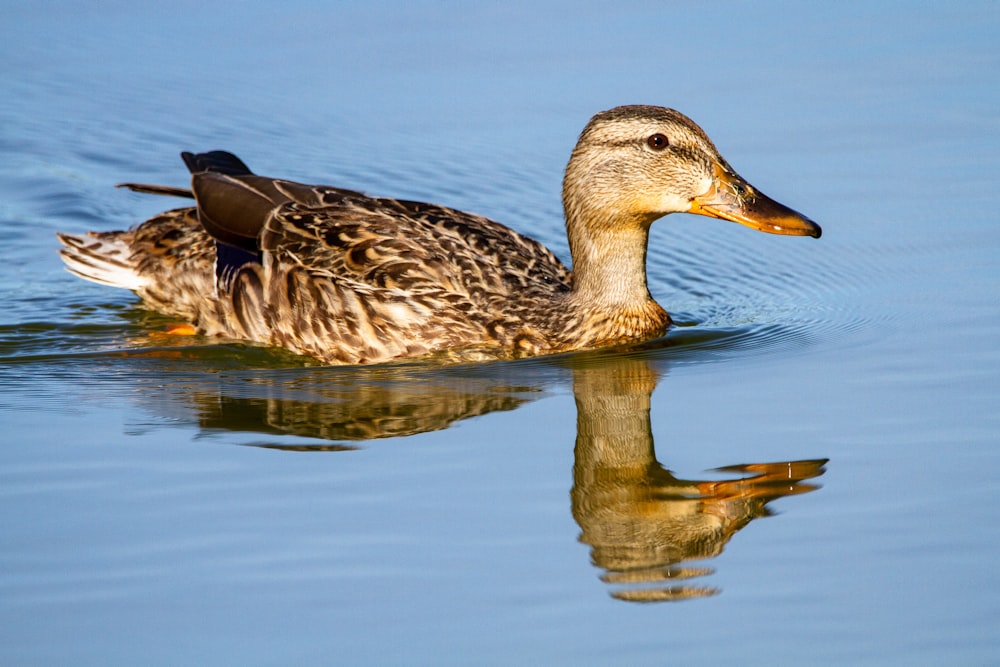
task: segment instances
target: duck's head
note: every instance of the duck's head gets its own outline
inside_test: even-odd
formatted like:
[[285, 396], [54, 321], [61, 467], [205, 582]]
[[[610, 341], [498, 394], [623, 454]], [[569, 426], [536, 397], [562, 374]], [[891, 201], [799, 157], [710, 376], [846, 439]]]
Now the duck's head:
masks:
[[797, 212], [769, 198], [741, 178], [728, 164], [701, 128], [684, 115], [674, 110], [660, 107], [635, 105], [618, 107], [595, 115], [583, 131], [567, 167], [563, 190], [563, 199], [570, 224], [598, 227], [612, 231], [635, 226], [647, 227], [653, 221], [669, 213], [686, 212], [733, 221], [764, 232], [787, 235], [821, 236], [821, 227]]

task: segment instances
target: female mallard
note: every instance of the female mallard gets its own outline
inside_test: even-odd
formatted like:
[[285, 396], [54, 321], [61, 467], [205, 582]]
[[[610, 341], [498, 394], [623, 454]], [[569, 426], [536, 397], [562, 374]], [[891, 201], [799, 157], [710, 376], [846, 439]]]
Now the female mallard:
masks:
[[648, 292], [645, 264], [650, 223], [671, 212], [690, 212], [737, 222], [768, 233], [820, 237], [819, 225], [763, 195], [736, 174], [698, 125], [677, 111], [653, 106], [623, 106], [595, 115], [582, 132], [564, 173], [563, 200], [573, 271], [568, 270], [545, 246], [487, 218], [436, 205], [372, 197], [353, 191], [256, 176], [235, 156], [220, 151], [181, 155], [192, 173], [192, 191], [169, 187], [129, 184], [136, 191], [193, 197], [197, 206], [167, 211], [128, 231], [59, 236], [67, 269], [85, 279], [135, 291], [149, 308], [190, 321], [200, 332], [280, 346], [331, 364], [369, 363], [441, 353], [456, 359], [519, 357], [638, 342], [664, 335], [671, 319]]

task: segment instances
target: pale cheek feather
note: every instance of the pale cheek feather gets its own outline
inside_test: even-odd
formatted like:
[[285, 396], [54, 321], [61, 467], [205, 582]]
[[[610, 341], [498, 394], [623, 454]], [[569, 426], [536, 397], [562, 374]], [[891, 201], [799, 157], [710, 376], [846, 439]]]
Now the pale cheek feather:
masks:
[[662, 194], [657, 198], [655, 207], [652, 209], [657, 212], [666, 214], [676, 212], [686, 212], [690, 207], [690, 203], [687, 198], [673, 194]]

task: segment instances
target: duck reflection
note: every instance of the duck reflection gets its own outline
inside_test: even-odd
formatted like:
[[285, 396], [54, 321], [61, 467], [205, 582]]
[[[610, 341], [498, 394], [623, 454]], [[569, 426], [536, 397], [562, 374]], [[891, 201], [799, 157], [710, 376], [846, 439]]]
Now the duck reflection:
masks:
[[346, 443], [412, 435], [447, 428], [457, 421], [493, 412], [513, 410], [532, 398], [533, 390], [528, 387], [499, 386], [493, 381], [483, 378], [427, 378], [404, 375], [396, 377], [369, 377], [367, 381], [344, 383], [330, 377], [324, 382], [315, 377], [304, 386], [270, 383], [241, 389], [242, 396], [224, 392], [199, 392], [194, 394], [199, 424], [203, 429], [252, 432], [275, 435], [286, 435], [341, 442], [335, 445], [310, 444], [252, 443], [258, 446], [285, 450], [322, 451], [353, 449], [357, 447]]
[[370, 440], [408, 436], [447, 428], [459, 421], [494, 412], [509, 411], [538, 398], [546, 381], [536, 378], [514, 380], [486, 367], [452, 367], [424, 368], [403, 365], [366, 368], [313, 368], [238, 370], [193, 373], [174, 371], [170, 384], [162, 385], [163, 370], [141, 376], [140, 384], [150, 384], [150, 390], [137, 393], [149, 411], [180, 424], [195, 421], [205, 437], [217, 432], [251, 433], [270, 437], [244, 445], [293, 451], [337, 451], [358, 449], [358, 443]]
[[607, 367], [574, 369], [574, 393], [578, 410], [572, 496], [572, 514], [582, 530], [579, 540], [591, 546], [592, 561], [605, 571], [602, 580], [613, 585], [627, 585], [610, 593], [617, 599], [638, 602], [672, 601], [718, 594], [717, 588], [680, 582], [713, 573], [712, 568], [685, 566], [688, 561], [709, 559], [718, 555], [733, 535], [757, 517], [768, 516], [767, 504], [777, 498], [812, 491], [819, 487], [803, 482], [823, 474], [826, 459], [738, 465], [721, 468], [719, 472], [739, 474], [740, 478], [720, 481], [678, 479], [656, 460], [650, 422], [650, 397], [658, 379], [654, 370], [643, 360], [624, 360]]
[[[656, 460], [650, 420], [651, 395], [660, 377], [654, 365], [646, 358], [623, 355], [576, 355], [565, 359], [571, 373], [578, 417], [571, 496], [572, 514], [581, 529], [580, 540], [591, 547], [592, 562], [603, 570], [602, 580], [613, 586], [612, 597], [635, 602], [672, 601], [718, 594], [718, 589], [690, 581], [714, 572], [702, 563], [720, 554], [733, 535], [757, 518], [770, 515], [767, 506], [772, 500], [820, 488], [805, 482], [824, 474], [826, 459], [735, 465], [717, 469], [719, 480], [680, 480]], [[567, 368], [534, 362], [458, 368], [422, 369], [392, 368], [340, 370], [314, 369], [254, 376], [239, 373], [220, 376], [208, 387], [202, 379], [170, 395], [183, 397], [188, 415], [193, 405], [201, 428], [321, 439], [322, 444], [284, 443], [279, 439], [252, 445], [277, 449], [327, 451], [357, 448], [352, 442], [416, 434], [446, 428], [460, 420], [497, 411], [512, 410], [542, 395], [545, 385], [562, 382]]]

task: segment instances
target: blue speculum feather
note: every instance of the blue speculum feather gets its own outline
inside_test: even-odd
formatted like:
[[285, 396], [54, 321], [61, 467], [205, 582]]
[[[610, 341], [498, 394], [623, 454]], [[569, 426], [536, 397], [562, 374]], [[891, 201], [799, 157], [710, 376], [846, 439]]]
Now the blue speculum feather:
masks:
[[238, 269], [249, 263], [262, 263], [261, 252], [253, 252], [217, 241], [216, 246], [217, 258], [215, 268], [217, 284], [221, 287], [226, 287]]

